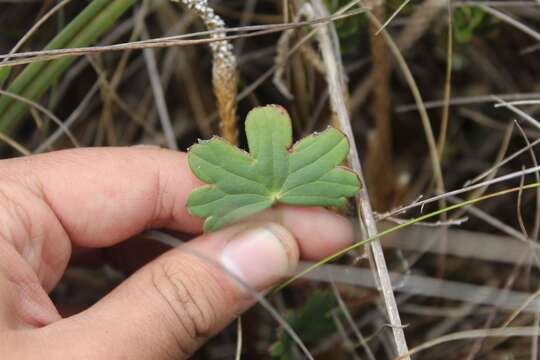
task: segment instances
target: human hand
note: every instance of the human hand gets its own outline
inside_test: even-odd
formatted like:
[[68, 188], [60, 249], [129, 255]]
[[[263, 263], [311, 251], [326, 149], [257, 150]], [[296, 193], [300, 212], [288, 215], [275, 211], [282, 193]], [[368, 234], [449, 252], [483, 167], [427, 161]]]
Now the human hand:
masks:
[[202, 220], [189, 215], [185, 204], [189, 193], [202, 184], [191, 174], [184, 153], [148, 147], [78, 149], [0, 161], [0, 354], [7, 359], [184, 359], [255, 302], [249, 292], [223, 270], [227, 269], [254, 289], [263, 290], [273, 285], [296, 267], [299, 257], [314, 261], [349, 245], [353, 236], [352, 227], [346, 219], [321, 208], [281, 207], [267, 211], [256, 219], [234, 225], [215, 233], [198, 235], [188, 242], [165, 253], [140, 269], [94, 306], [71, 317], [62, 318], [48, 295], [63, 274], [74, 247], [103, 248], [117, 244], [149, 228], [162, 228], [196, 235], [201, 233]]

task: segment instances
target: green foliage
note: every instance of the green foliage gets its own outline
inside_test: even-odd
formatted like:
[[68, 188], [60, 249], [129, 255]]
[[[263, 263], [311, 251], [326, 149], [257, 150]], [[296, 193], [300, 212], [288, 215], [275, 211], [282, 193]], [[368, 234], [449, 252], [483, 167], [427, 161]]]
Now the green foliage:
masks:
[[[343, 55], [347, 55], [358, 49], [366, 40], [369, 22], [366, 16], [360, 15], [334, 21], [334, 23], [340, 42], [341, 51]], [[334, 13], [343, 7], [349, 4], [351, 0], [323, 0], [330, 13]], [[389, 0], [385, 1], [386, 9], [388, 15], [392, 14], [400, 8], [404, 0]], [[399, 11], [400, 16], [411, 16], [414, 12], [414, 6], [406, 6]]]
[[453, 14], [453, 31], [454, 37], [458, 43], [467, 43], [482, 30], [489, 28], [491, 24], [491, 19], [485, 11], [478, 7], [472, 6], [464, 6], [456, 9]]
[[6, 67], [4, 68], [0, 68], [0, 88], [2, 87], [5, 82], [8, 78], [11, 73], [11, 69], [10, 67]]
[[[137, 0], [94, 0], [57, 35], [44, 49], [48, 50], [53, 49], [82, 47], [94, 44], [106, 30], [110, 28], [121, 15], [137, 2]], [[15, 79], [9, 86], [7, 90], [32, 100], [37, 100], [52, 86], [75, 60], [75, 57], [67, 57], [51, 61], [40, 61], [29, 64]], [[28, 105], [12, 98], [4, 96], [0, 98], [0, 132], [9, 133], [15, 129], [21, 119], [28, 111]], [[9, 74], [8, 70], [0, 69], [0, 80], [7, 78]]]
[[[334, 295], [330, 292], [317, 290], [310, 297], [304, 307], [298, 310], [290, 310], [287, 315], [286, 320], [292, 328], [304, 342], [310, 342], [320, 340], [336, 331], [335, 323], [331, 316], [330, 312], [336, 305], [336, 300]], [[279, 335], [278, 339], [271, 347], [271, 356], [282, 360], [290, 360], [295, 359], [293, 350], [295, 345], [294, 342], [286, 332], [282, 331]]]
[[356, 173], [338, 166], [343, 162], [349, 151], [349, 141], [339, 130], [330, 127], [322, 133], [310, 135], [298, 142], [290, 149], [292, 142], [292, 132], [290, 116], [284, 109], [276, 105], [255, 108], [248, 114], [245, 127], [250, 153], [246, 153], [218, 137], [199, 142], [190, 148], [188, 154], [189, 165], [196, 176], [208, 185], [200, 188], [191, 193], [188, 200], [188, 209], [192, 215], [207, 218], [204, 224], [204, 231], [213, 231], [271, 207], [275, 203], [312, 206], [344, 206], [347, 202], [346, 198], [354, 195], [359, 189], [359, 181]]
[[[353, 16], [347, 18], [341, 19], [334, 22], [337, 34], [340, 41], [341, 52], [345, 55], [350, 53], [356, 49], [362, 43], [361, 38], [362, 34], [366, 31], [368, 22], [365, 16]], [[350, 0], [325, 0], [325, 4], [329, 10], [330, 13], [334, 13], [343, 7], [349, 4]], [[367, 33], [363, 34], [367, 36]]]

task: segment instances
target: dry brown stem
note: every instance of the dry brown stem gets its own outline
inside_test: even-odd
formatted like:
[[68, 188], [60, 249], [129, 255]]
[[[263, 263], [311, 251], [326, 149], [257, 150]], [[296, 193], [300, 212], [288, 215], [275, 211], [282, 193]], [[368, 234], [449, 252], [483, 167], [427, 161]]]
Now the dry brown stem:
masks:
[[[345, 83], [344, 72], [339, 51], [339, 44], [333, 25], [322, 26], [317, 33], [320, 47], [325, 65], [332, 110], [341, 130], [347, 135], [351, 144], [351, 150], [348, 157], [349, 164], [359, 175], [362, 187], [356, 198], [359, 220], [365, 233], [370, 237], [374, 237], [378, 232], [372, 209], [368, 192], [364, 179], [362, 167], [355, 142], [347, 106], [347, 91]], [[391, 325], [393, 337], [397, 354], [402, 355], [408, 353], [408, 348], [387, 267], [386, 262], [379, 239], [375, 238], [370, 244], [373, 261], [376, 272], [373, 277], [380, 288], [385, 305], [387, 316]], [[321, 16], [327, 15], [327, 10], [321, 0], [312, 0], [316, 15]]]
[[[367, 180], [372, 192], [373, 207], [377, 212], [386, 209], [391, 206], [390, 202], [393, 183], [390, 179], [393, 179], [392, 172], [392, 129], [390, 121], [390, 87], [391, 63], [387, 46], [384, 37], [377, 34], [379, 29], [375, 24], [370, 23], [370, 33], [371, 49], [373, 61], [372, 73], [374, 88], [373, 117], [375, 122], [376, 132], [371, 138], [375, 138], [375, 142], [370, 142], [368, 148], [372, 153], [368, 154], [368, 158], [377, 161], [367, 163], [368, 175]], [[374, 1], [372, 13], [383, 23], [385, 16], [384, 1], [380, 2]], [[380, 181], [380, 179], [388, 179], [385, 181]]]

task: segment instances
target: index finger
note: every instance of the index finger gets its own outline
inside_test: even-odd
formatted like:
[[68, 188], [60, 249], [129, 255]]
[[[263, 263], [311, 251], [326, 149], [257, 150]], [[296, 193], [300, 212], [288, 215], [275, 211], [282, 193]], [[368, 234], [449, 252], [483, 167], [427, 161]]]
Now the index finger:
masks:
[[85, 148], [68, 150], [5, 161], [3, 169], [11, 176], [20, 176], [38, 188], [69, 236], [73, 244], [85, 247], [101, 247], [113, 245], [148, 228], [167, 228], [188, 233], [199, 233], [202, 228], [202, 220], [189, 215], [186, 206], [188, 194], [202, 183], [189, 170], [185, 153], [150, 147], [112, 147], [108, 148]]

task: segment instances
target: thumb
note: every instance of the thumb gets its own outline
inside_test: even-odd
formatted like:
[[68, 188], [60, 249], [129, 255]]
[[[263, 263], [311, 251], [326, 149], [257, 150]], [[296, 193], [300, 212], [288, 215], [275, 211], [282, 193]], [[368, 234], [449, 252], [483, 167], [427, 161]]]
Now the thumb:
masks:
[[40, 330], [50, 332], [48, 337], [56, 346], [48, 342], [47, 351], [58, 348], [58, 355], [51, 358], [165, 359], [183, 359], [188, 357], [207, 339], [218, 332], [254, 302], [246, 286], [259, 290], [265, 290], [297, 266], [298, 258], [298, 246], [292, 235], [282, 226], [271, 223], [237, 225], [219, 232], [201, 236], [165, 254], [142, 268], [111, 293], [90, 309], [76, 316], [59, 321]]

